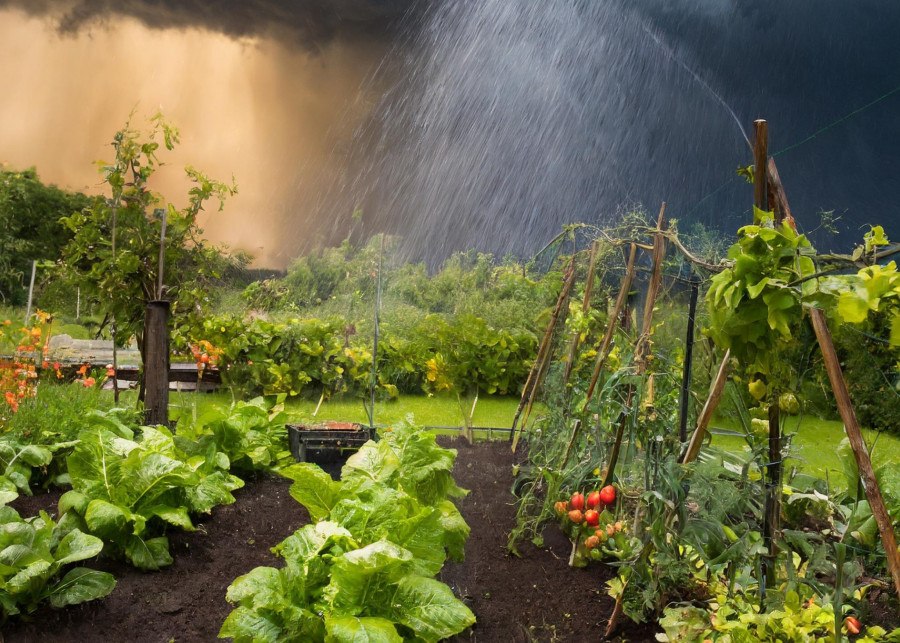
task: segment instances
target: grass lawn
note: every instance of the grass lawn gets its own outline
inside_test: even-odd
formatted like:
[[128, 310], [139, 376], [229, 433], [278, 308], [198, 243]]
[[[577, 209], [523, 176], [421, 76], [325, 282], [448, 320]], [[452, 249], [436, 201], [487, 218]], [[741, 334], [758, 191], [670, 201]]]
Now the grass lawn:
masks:
[[[844, 435], [842, 422], [805, 416], [798, 428], [799, 417], [788, 417], [785, 428], [786, 434], [793, 434], [793, 459], [787, 463], [787, 470], [794, 466], [807, 473], [829, 479], [832, 484], [841, 487], [845, 484], [840, 468], [836, 450]], [[463, 425], [463, 413], [455, 397], [447, 395], [431, 397], [406, 395], [396, 401], [375, 403], [375, 425], [388, 425], [401, 421], [410, 413], [416, 425], [438, 427], [457, 427]], [[368, 419], [361, 400], [357, 398], [342, 398], [324, 402], [314, 417], [318, 400], [295, 399], [287, 401], [287, 410], [291, 420], [298, 423], [328, 420], [352, 421], [368, 425]], [[518, 398], [482, 396], [479, 400], [474, 413], [474, 427], [507, 428], [511, 426], [518, 402]], [[172, 392], [170, 399], [173, 419], [182, 414], [192, 415], [195, 403], [199, 414], [213, 406], [231, 405], [232, 397], [226, 392], [203, 395]], [[885, 463], [900, 463], [900, 437], [882, 433], [875, 443], [876, 431], [864, 430], [863, 434], [871, 450], [875, 467]], [[712, 444], [737, 453], [746, 451], [744, 439], [736, 436], [713, 435]], [[713, 429], [739, 430], [739, 424], [726, 418], [716, 418], [713, 423]], [[472, 398], [463, 401], [465, 413], [470, 413]], [[475, 437], [488, 437], [486, 432]], [[497, 439], [508, 434], [495, 435]]]
[[[394, 402], [376, 401], [374, 421], [376, 425], [388, 425], [399, 422], [412, 413], [414, 423], [422, 426], [445, 427], [458, 427], [463, 425], [463, 413], [455, 396], [444, 395], [432, 397], [407, 395]], [[318, 400], [292, 399], [287, 402], [287, 411], [292, 421], [300, 423], [329, 420], [356, 422], [368, 424], [368, 417], [361, 399], [346, 397], [323, 402], [315, 416]], [[518, 403], [518, 398], [481, 396], [478, 401], [473, 418], [473, 427], [510, 428]], [[170, 395], [171, 415], [173, 419], [184, 416], [189, 417], [193, 414], [193, 405], [197, 403], [197, 413], [202, 414], [206, 408], [231, 405], [232, 399], [230, 395], [222, 392], [196, 396], [191, 393], [174, 393]], [[466, 414], [471, 413], [473, 399], [469, 398], [462, 401]]]
[[[785, 423], [785, 435], [793, 434], [791, 455], [794, 457], [786, 463], [786, 471], [795, 466], [801, 471], [823, 478], [827, 475], [830, 483], [842, 489], [846, 484], [840, 466], [836, 450], [845, 435], [842, 421], [824, 420], [806, 415], [798, 426], [800, 418], [796, 416], [788, 418]], [[875, 469], [886, 463], [900, 463], [900, 438], [884, 432], [879, 436], [876, 431], [863, 429], [863, 435], [869, 448]], [[738, 453], [747, 450], [746, 444], [742, 438], [735, 436], [714, 435], [712, 439], [713, 445]], [[714, 418], [712, 429], [740, 430], [738, 422], [722, 418]]]

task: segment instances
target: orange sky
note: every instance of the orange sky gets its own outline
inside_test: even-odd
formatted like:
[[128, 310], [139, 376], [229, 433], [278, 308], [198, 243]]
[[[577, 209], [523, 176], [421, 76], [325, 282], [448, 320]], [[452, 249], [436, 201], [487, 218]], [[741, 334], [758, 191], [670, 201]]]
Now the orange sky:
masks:
[[199, 30], [150, 30], [134, 20], [120, 19], [73, 35], [59, 36], [51, 19], [32, 19], [14, 10], [0, 10], [0, 38], [4, 52], [0, 75], [0, 161], [18, 169], [35, 165], [43, 181], [93, 193], [102, 189], [94, 161], [111, 159], [110, 139], [135, 110], [134, 123], [144, 128], [148, 117], [161, 108], [168, 119], [181, 130], [182, 142], [176, 151], [161, 158], [171, 165], [160, 172], [154, 187], [172, 201], [180, 203], [187, 188], [182, 170], [188, 163], [220, 180], [236, 179], [239, 191], [220, 213], [211, 210], [203, 224], [209, 238], [252, 253], [258, 266], [283, 267], [292, 254], [283, 229], [316, 197], [303, 177], [337, 161], [330, 150], [348, 138], [372, 102], [359, 99], [358, 89], [383, 53], [379, 45], [330, 43], [317, 53], [290, 51], [275, 42], [230, 39], [222, 35]]

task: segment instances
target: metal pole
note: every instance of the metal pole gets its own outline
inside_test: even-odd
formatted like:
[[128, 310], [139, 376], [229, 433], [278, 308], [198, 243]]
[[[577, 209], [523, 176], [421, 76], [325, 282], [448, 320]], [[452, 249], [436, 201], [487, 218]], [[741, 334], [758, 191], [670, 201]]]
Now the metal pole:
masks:
[[382, 287], [382, 276], [384, 245], [384, 233], [382, 233], [379, 257], [377, 285], [374, 320], [374, 335], [372, 360], [371, 395], [369, 414], [369, 420], [370, 428], [374, 429], [374, 410], [376, 397], [377, 383], [377, 358], [379, 334], [380, 322], [379, 315], [380, 311]]
[[31, 311], [33, 294], [36, 270], [36, 260], [33, 260], [27, 304], [26, 314], [25, 317], [24, 324], [27, 328], [31, 315]]
[[699, 279], [692, 275], [690, 284], [691, 290], [687, 323], [685, 353], [681, 393], [679, 423], [679, 436], [682, 443], [687, 442], [687, 432], [688, 410], [690, 399], [690, 388], [693, 350], [695, 331], [695, 319], [699, 288]]

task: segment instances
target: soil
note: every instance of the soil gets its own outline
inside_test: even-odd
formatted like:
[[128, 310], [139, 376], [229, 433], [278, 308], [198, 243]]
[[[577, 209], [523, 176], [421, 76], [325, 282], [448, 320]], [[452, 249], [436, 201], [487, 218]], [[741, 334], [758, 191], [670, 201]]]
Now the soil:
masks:
[[[258, 566], [280, 566], [270, 548], [310, 520], [305, 510], [288, 495], [290, 481], [270, 476], [247, 481], [245, 488], [235, 492], [236, 503], [215, 508], [195, 532], [169, 534], [174, 564], [160, 572], [144, 573], [118, 561], [101, 558], [86, 565], [113, 573], [119, 584], [109, 597], [60, 610], [41, 609], [26, 621], [15, 617], [1, 629], [4, 643], [135, 642], [158, 643], [216, 641], [219, 628], [232, 607], [225, 600], [226, 589], [234, 579]], [[544, 549], [524, 542], [518, 558], [506, 554], [507, 535], [516, 522], [512, 493], [512, 465], [522, 458], [511, 453], [507, 442], [481, 443], [471, 446], [462, 441], [452, 441], [459, 453], [454, 474], [459, 485], [471, 491], [458, 505], [472, 530], [466, 549], [466, 562], [446, 564], [440, 576], [473, 611], [479, 623], [453, 641], [499, 643], [539, 641], [598, 642], [614, 605], [603, 589], [613, 571], [602, 565], [576, 570], [567, 566], [571, 545], [556, 528], [547, 528]], [[13, 505], [24, 515], [35, 515], [40, 508], [55, 516], [59, 491], [19, 499]], [[621, 641], [655, 641], [656, 626], [625, 624]], [[340, 467], [337, 462], [322, 465], [334, 475]]]

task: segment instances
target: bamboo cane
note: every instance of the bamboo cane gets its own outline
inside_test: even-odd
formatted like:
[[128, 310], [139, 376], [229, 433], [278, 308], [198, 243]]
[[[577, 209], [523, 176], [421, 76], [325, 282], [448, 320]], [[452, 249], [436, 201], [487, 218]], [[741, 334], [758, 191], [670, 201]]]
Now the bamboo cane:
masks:
[[[648, 289], [643, 317], [641, 334], [636, 344], [634, 358], [636, 376], [642, 376], [647, 369], [652, 329], [653, 310], [658, 295], [661, 278], [662, 263], [665, 255], [665, 237], [662, 232], [666, 205], [663, 201], [659, 214], [657, 227], [658, 231], [654, 236], [653, 263], [650, 283]], [[602, 486], [608, 485], [612, 482], [620, 451], [629, 412], [634, 398], [635, 388], [633, 384], [629, 386], [625, 407], [620, 414], [619, 423]]]
[[539, 350], [538, 356], [526, 382], [525, 388], [514, 418], [511, 431], [512, 451], [515, 452], [522, 427], [517, 432], [516, 427], [521, 413], [526, 404], [530, 410], [539, 387], [542, 374], [549, 359], [550, 347], [554, 330], [574, 280], [575, 272], [575, 256], [573, 255], [565, 280]]
[[[582, 305], [582, 313], [587, 313], [590, 307], [590, 303], [595, 273], [595, 269], [599, 245], [599, 241], [595, 241], [592, 245], [591, 250], [588, 273]], [[580, 341], [581, 334], [576, 330], [573, 334], [567, 359], [563, 383], [563, 387], [567, 386], [569, 381], [576, 357]]]
[[811, 321], [821, 349], [836, 402], [857, 464], [859, 476], [874, 517], [878, 526], [895, 589], [900, 597], [900, 555], [897, 538], [874, 472], [869, 454], [858, 424], [842, 371], [824, 315], [820, 309], [812, 308], [810, 312]]
[[609, 353], [611, 344], [618, 318], [621, 312], [630, 289], [634, 273], [634, 266], [637, 247], [633, 242], [630, 248], [630, 252], [622, 285], [609, 320], [606, 332], [598, 352], [598, 360], [595, 366], [586, 395], [585, 407], [589, 403], [593, 396], [598, 379]]
[[681, 458], [681, 462], [686, 464], [694, 461], [698, 456], [706, 430], [716, 409], [720, 403], [727, 379], [727, 367], [730, 356], [730, 348], [725, 354], [721, 362], [706, 402], [698, 418], [697, 426], [693, 434], [686, 452]]

